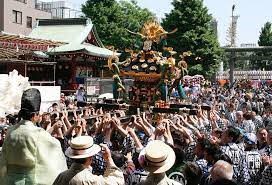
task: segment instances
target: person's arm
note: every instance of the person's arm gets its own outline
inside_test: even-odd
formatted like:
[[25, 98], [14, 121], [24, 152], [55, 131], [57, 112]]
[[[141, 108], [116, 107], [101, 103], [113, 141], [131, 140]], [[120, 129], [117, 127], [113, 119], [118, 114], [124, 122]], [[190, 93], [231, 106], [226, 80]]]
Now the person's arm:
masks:
[[143, 147], [143, 146], [141, 142], [135, 132], [132, 128], [128, 128], [127, 130], [130, 135], [133, 139], [135, 143], [136, 149], [142, 149]]
[[72, 136], [72, 132], [76, 125], [77, 124], [72, 125], [66, 132], [65, 134], [64, 132], [64, 136], [72, 137], [70, 136]]
[[187, 128], [183, 127], [182, 128], [181, 127], [179, 131], [185, 136], [186, 139], [187, 137], [188, 143], [190, 143], [194, 142], [194, 140], [191, 135]]
[[135, 171], [135, 169], [136, 169], [132, 159], [132, 153], [130, 152], [129, 151], [125, 157], [126, 159], [125, 171], [125, 175], [127, 176]]
[[82, 134], [82, 126], [80, 125], [76, 125], [76, 128], [79, 130], [76, 136], [77, 137], [81, 136]]
[[211, 121], [210, 119], [211, 122], [212, 130], [216, 129], [217, 128], [218, 128], [216, 115], [215, 114], [211, 114]]
[[[191, 122], [192, 122], [195, 127], [198, 126], [198, 120], [193, 117], [195, 116], [190, 115], [189, 118]], [[183, 120], [182, 119], [182, 121], [183, 121]]]
[[0, 182], [4, 183], [2, 184], [7, 184], [6, 180], [7, 174], [7, 157], [8, 157], [6, 153], [7, 147], [11, 147], [9, 146], [7, 146], [7, 142], [4, 142], [2, 148], [2, 150], [0, 156]]
[[96, 128], [95, 135], [101, 134], [100, 133], [102, 132], [103, 124], [104, 126], [103, 120], [99, 121], [99, 117], [97, 121], [96, 120], [97, 126], [97, 130]]
[[87, 121], [85, 119], [81, 119], [82, 133], [82, 135], [86, 135], [87, 134], [87, 130], [86, 125], [87, 127]]
[[166, 140], [168, 144], [172, 145], [173, 147], [174, 143], [173, 139], [170, 129], [170, 123], [169, 122], [170, 120], [167, 122], [166, 123], [165, 129], [166, 127], [165, 135], [167, 140]]
[[62, 132], [64, 136], [67, 131], [68, 130], [64, 120], [64, 117], [61, 118], [62, 126]]
[[62, 123], [61, 122], [57, 122], [46, 131], [52, 135], [52, 133], [62, 127]]
[[111, 156], [111, 153], [109, 148], [104, 144], [100, 144], [100, 145], [102, 149], [103, 157], [106, 162], [106, 170], [104, 174], [104, 176], [95, 176], [97, 184], [111, 185], [115, 184], [116, 185], [124, 185], [125, 183], [123, 172], [117, 167], [116, 166]]
[[124, 137], [126, 137], [128, 133], [125, 129], [122, 128], [121, 124], [119, 119], [115, 117], [112, 117], [113, 122], [114, 126], [120, 134]]
[[144, 111], [143, 114], [143, 122], [148, 128], [153, 129], [153, 126], [147, 121], [146, 117], [146, 113]]
[[157, 135], [159, 134], [160, 130], [160, 126], [158, 126], [156, 127], [154, 132], [152, 132], [151, 136], [149, 138], [148, 142], [155, 140]]
[[77, 120], [78, 118], [77, 113], [76, 115], [76, 110], [74, 108], [73, 113], [74, 119]]
[[68, 112], [67, 111], [63, 111], [63, 116], [64, 114], [63, 118], [65, 119], [63, 119], [65, 124], [67, 128], [68, 129], [72, 127], [72, 126], [69, 120], [68, 119]]
[[[47, 125], [45, 130], [49, 132], [50, 128], [52, 128], [52, 127], [51, 123], [52, 125], [51, 120], [47, 121], [49, 122]], [[52, 132], [52, 131], [51, 130], [51, 132]]]
[[[63, 133], [62, 130], [63, 125], [59, 128], [55, 129], [56, 135], [57, 133], [58, 138], [64, 139]], [[61, 122], [61, 124], [62, 124], [62, 123]]]
[[140, 126], [147, 136], [150, 136], [151, 135], [150, 130], [149, 128], [148, 130], [148, 128], [144, 123], [141, 117], [140, 120], [138, 122]]

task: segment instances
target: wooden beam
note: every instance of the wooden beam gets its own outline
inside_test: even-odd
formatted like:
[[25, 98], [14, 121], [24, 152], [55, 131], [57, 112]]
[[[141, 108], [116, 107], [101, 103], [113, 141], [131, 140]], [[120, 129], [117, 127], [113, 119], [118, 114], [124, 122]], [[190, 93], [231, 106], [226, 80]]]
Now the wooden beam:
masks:
[[258, 47], [222, 47], [220, 48], [226, 51], [224, 52], [250, 52], [265, 51], [272, 51], [272, 46], [260, 46]]
[[34, 64], [41, 65], [54, 65], [57, 63], [55, 62], [49, 62], [35, 61], [25, 60], [21, 60], [14, 58], [10, 58], [12, 59], [0, 59], [0, 63], [18, 63], [29, 64], [36, 65]]

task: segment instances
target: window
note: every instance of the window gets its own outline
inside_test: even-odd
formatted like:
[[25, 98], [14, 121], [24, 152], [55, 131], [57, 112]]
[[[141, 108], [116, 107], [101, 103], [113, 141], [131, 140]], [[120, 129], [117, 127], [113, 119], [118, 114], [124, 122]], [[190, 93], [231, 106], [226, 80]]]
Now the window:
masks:
[[13, 11], [13, 22], [18, 24], [22, 24], [22, 12], [14, 10]]
[[24, 3], [27, 3], [27, 0], [14, 0], [16, 1]]
[[26, 20], [27, 26], [27, 28], [32, 28], [32, 17], [28, 17], [27, 15], [27, 22]]

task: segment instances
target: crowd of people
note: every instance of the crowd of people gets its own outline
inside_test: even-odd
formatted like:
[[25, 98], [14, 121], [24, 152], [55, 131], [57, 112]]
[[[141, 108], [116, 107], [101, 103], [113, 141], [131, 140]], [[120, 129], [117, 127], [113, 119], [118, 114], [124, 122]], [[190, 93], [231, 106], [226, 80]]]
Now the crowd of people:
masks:
[[[154, 113], [146, 110], [135, 115], [128, 115], [125, 110], [109, 110], [86, 104], [83, 99], [78, 103], [76, 97], [61, 95], [61, 101], [52, 105], [48, 112], [39, 115], [39, 98], [32, 98], [40, 94], [33, 89], [23, 94], [21, 109], [17, 118], [0, 115], [0, 123], [1, 135], [0, 144], [2, 148], [0, 166], [0, 184], [49, 184], [60, 185], [69, 184], [73, 185], [98, 184], [120, 184], [133, 185], [140, 184], [161, 185], [172, 184], [195, 185], [239, 184], [244, 185], [272, 185], [272, 88], [268, 86], [253, 90], [253, 89], [246, 90], [236, 87], [230, 89], [213, 86], [200, 87], [198, 91], [187, 95], [187, 102], [194, 104], [197, 109], [195, 116], [187, 113]], [[209, 106], [210, 110], [202, 109], [202, 105]], [[172, 101], [176, 103], [183, 103], [179, 101]]]

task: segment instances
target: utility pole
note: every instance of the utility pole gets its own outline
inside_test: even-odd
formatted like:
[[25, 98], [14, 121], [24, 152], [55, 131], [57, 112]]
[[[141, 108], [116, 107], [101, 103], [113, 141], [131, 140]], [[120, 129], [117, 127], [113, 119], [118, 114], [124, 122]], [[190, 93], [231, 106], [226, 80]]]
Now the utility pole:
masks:
[[[237, 21], [239, 16], [235, 15], [234, 14], [235, 8], [235, 4], [233, 4], [232, 8], [231, 23], [230, 27], [228, 31], [228, 35], [230, 40], [230, 47], [236, 47], [236, 43], [237, 27]], [[229, 62], [230, 69], [229, 74], [230, 86], [231, 84], [231, 87], [234, 82], [234, 66], [236, 59], [236, 52], [232, 51], [234, 52], [231, 52], [231, 56]]]

